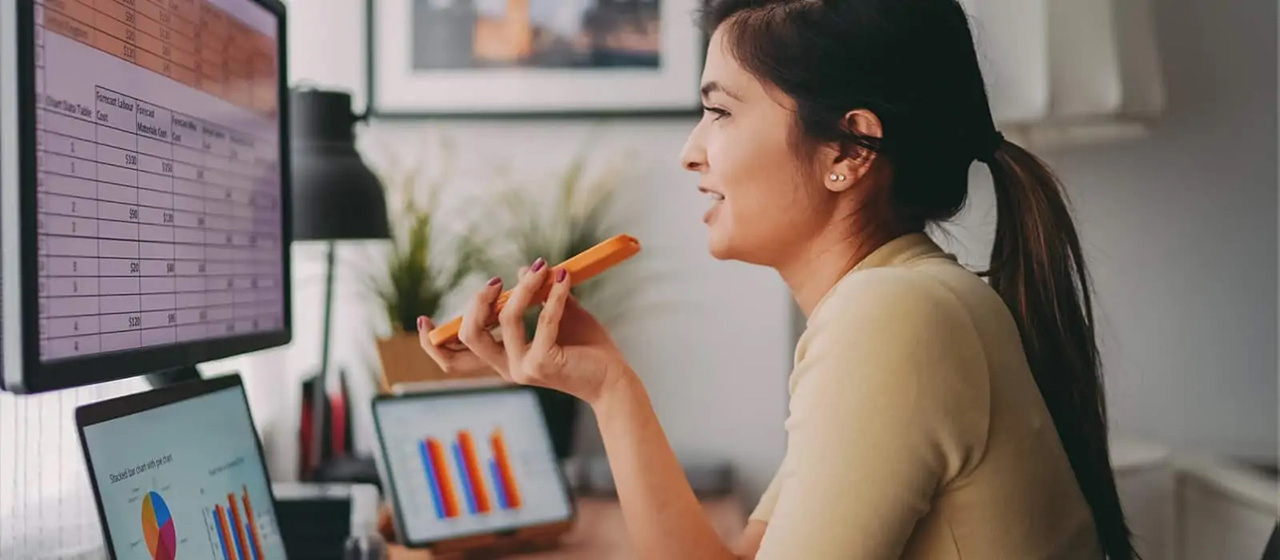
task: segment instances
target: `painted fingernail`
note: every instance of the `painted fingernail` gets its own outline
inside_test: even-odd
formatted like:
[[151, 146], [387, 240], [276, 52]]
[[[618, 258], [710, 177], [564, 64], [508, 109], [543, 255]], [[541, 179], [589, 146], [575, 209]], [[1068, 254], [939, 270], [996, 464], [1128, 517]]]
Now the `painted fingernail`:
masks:
[[556, 281], [559, 282], [563, 282], [567, 276], [567, 270], [562, 268], [557, 270]]
[[540, 257], [532, 264], [531, 272], [537, 272], [541, 270], [545, 264], [545, 260]]
[[500, 277], [495, 276], [488, 282], [488, 286], [492, 287], [495, 286], [499, 285], [502, 281]]
[[420, 330], [426, 327], [425, 326], [426, 321], [425, 317], [420, 316], [417, 320], [417, 325]]

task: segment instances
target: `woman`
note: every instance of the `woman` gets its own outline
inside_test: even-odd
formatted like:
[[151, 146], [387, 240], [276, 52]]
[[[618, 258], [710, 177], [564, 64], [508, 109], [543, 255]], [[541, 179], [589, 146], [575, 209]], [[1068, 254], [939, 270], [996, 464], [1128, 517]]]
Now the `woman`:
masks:
[[[1076, 233], [1054, 177], [1037, 158], [1003, 138], [994, 127], [965, 14], [955, 0], [729, 0], [710, 3], [705, 15], [711, 36], [703, 76], [704, 115], [688, 139], [681, 158], [713, 202], [705, 217], [712, 255], [776, 268], [809, 321], [795, 353], [786, 457], [753, 513], [741, 541], [731, 547], [719, 541], [683, 476], [639, 380], [605, 330], [569, 296], [567, 274], [537, 261], [524, 270], [499, 320], [503, 341], [527, 341], [520, 319], [533, 288], [551, 279], [555, 283], [530, 344], [501, 344], [482, 326], [503, 286], [498, 278], [476, 295], [464, 317], [460, 338], [466, 348], [423, 347], [447, 369], [489, 365], [512, 382], [554, 388], [580, 398], [594, 409], [633, 542], [645, 558], [819, 559], [824, 558], [1134, 558], [1112, 475], [1087, 278]], [[967, 171], [975, 160], [987, 164], [995, 182], [998, 223], [988, 282], [963, 268], [924, 234], [925, 226], [952, 217], [967, 199]], [[434, 327], [422, 317], [420, 333]]]

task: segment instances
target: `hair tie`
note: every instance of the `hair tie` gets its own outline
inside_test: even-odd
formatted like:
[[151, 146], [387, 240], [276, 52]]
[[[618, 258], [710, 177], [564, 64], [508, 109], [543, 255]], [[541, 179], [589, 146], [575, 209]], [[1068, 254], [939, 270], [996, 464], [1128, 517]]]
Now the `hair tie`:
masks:
[[1005, 136], [998, 130], [993, 130], [988, 143], [979, 153], [976, 159], [981, 162], [989, 165], [994, 163], [996, 155], [1005, 142]]

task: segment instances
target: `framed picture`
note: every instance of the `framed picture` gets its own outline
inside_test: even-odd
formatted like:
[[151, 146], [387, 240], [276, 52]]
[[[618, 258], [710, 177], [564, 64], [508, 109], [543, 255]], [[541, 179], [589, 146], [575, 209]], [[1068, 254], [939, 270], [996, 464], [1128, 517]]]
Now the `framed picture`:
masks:
[[562, 116], [696, 114], [700, 109], [699, 83], [707, 40], [694, 17], [703, 0], [368, 0], [367, 74], [370, 114], [381, 117], [480, 116]]

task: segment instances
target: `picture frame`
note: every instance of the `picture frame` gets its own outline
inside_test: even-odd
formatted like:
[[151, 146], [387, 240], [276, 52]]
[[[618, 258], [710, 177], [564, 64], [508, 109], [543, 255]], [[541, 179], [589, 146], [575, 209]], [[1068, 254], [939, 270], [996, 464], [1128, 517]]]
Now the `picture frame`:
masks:
[[366, 80], [369, 116], [380, 118], [692, 116], [701, 112], [699, 84], [709, 37], [698, 28], [696, 15], [704, 0], [367, 0]]

